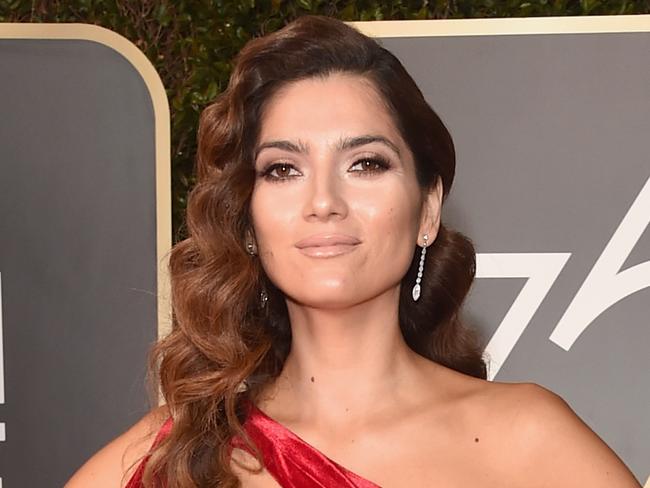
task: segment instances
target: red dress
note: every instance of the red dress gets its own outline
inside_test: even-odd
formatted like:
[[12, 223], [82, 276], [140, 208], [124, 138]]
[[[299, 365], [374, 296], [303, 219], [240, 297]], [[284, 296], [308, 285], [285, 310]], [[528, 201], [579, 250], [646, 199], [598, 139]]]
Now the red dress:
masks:
[[[258, 409], [254, 404], [250, 403], [250, 410], [243, 427], [262, 452], [267, 470], [283, 488], [380, 488], [378, 485], [350, 471], [326, 456], [294, 433]], [[148, 455], [142, 461], [125, 488], [142, 488], [142, 476]], [[153, 445], [157, 445], [170, 431], [173, 423], [170, 416], [162, 426], [155, 439]], [[244, 449], [252, 453], [237, 435], [230, 444], [235, 447]]]

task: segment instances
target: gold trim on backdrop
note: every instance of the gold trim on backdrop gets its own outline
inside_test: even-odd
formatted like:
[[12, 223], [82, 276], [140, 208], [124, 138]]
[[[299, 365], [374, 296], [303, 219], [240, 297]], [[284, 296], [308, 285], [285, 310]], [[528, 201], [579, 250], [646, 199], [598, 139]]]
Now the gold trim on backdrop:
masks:
[[97, 25], [78, 23], [0, 23], [0, 39], [38, 39], [83, 40], [93, 41], [113, 49], [126, 59], [132, 65], [142, 78], [150, 94], [154, 110], [155, 126], [156, 228], [157, 282], [157, 306], [158, 338], [166, 335], [171, 329], [171, 317], [170, 284], [167, 266], [171, 242], [171, 201], [170, 118], [169, 105], [163, 84], [155, 68], [141, 50], [129, 40], [113, 31]]
[[345, 23], [356, 28], [368, 36], [389, 38], [400, 37], [464, 36], [497, 35], [540, 34], [643, 32], [650, 32], [650, 14], [634, 15], [572, 16], [528, 17], [512, 18], [433, 19], [421, 20], [350, 21]]

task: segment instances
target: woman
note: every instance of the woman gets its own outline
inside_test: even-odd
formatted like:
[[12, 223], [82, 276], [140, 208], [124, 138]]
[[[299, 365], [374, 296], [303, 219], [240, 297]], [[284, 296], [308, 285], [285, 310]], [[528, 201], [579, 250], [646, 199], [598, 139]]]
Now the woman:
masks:
[[454, 178], [455, 158], [451, 136], [398, 60], [378, 43], [336, 19], [305, 15], [271, 35], [251, 40], [239, 54], [228, 88], [202, 113], [198, 135], [197, 183], [188, 200], [187, 223], [190, 238], [174, 246], [170, 259], [174, 330], [153, 348], [149, 367], [156, 372], [167, 405], [155, 409], [90, 459], [68, 483], [68, 488], [114, 486], [144, 487], [163, 480], [168, 487], [284, 487], [551, 487], [632, 488], [640, 486], [620, 459], [572, 411], [560, 397], [538, 385], [489, 382], [476, 335], [459, 321], [460, 308], [475, 276], [475, 254], [471, 241], [441, 224], [441, 210]]

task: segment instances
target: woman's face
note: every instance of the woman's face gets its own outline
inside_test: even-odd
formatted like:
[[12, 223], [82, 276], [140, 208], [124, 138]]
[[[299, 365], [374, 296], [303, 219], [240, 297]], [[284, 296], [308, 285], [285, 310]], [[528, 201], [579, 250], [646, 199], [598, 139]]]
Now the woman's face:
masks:
[[256, 178], [251, 204], [254, 235], [263, 268], [270, 279], [290, 300], [312, 307], [323, 308], [347, 307], [370, 299], [398, 286], [412, 260], [416, 243], [423, 245], [422, 233], [429, 233], [428, 245], [432, 243], [438, 230], [441, 189], [440, 185], [423, 202], [416, 178], [413, 157], [372, 85], [365, 78], [349, 74], [334, 74], [325, 79], [307, 79], [288, 84], [271, 99], [261, 122], [261, 133], [255, 153]]

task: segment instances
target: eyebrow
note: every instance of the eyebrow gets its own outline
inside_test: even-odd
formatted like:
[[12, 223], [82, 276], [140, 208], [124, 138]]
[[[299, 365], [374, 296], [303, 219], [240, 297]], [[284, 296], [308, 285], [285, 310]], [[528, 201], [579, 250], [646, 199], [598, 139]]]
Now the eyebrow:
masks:
[[[365, 145], [376, 142], [381, 143], [387, 146], [400, 156], [400, 150], [394, 143], [384, 136], [378, 135], [361, 135], [361, 136], [342, 138], [338, 141], [335, 147], [337, 151], [342, 151]], [[272, 140], [260, 144], [255, 150], [255, 161], [260, 153], [264, 148], [276, 148], [296, 153], [309, 154], [309, 147], [303, 142], [298, 139], [298, 143], [286, 140]]]

